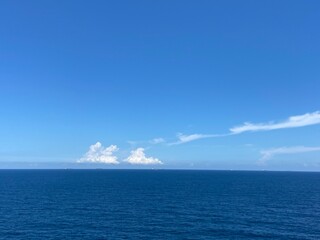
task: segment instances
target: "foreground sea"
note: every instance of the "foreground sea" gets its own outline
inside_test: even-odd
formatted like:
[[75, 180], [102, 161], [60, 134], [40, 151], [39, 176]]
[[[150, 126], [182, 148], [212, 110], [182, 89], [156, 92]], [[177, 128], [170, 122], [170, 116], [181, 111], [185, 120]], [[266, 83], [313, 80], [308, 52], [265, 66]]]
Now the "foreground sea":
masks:
[[320, 240], [320, 173], [288, 172], [221, 171], [144, 170], [0, 170], [0, 239], [109, 239], [113, 240], [122, 239], [313, 239]]

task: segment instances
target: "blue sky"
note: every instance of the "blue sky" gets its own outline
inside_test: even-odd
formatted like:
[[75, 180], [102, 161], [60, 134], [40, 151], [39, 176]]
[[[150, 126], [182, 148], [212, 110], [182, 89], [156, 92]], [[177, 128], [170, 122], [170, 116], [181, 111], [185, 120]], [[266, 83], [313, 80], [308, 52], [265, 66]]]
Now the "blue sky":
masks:
[[[230, 169], [310, 170], [320, 171], [320, 93], [320, 30], [320, 1], [115, 1], [19, 1], [5, 0], [0, 2], [0, 168], [62, 168], [66, 167], [87, 168], [95, 167], [118, 168], [155, 168]], [[232, 132], [233, 127], [242, 126], [246, 121], [253, 124], [251, 130]]]

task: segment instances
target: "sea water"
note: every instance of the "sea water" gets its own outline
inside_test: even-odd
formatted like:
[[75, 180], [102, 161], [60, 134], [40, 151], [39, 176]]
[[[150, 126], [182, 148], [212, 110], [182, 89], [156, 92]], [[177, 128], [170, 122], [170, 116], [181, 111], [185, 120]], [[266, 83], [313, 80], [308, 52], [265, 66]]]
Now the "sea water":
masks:
[[316, 239], [320, 239], [320, 173], [286, 172], [215, 171], [139, 170], [0, 170], [0, 239], [158, 239]]

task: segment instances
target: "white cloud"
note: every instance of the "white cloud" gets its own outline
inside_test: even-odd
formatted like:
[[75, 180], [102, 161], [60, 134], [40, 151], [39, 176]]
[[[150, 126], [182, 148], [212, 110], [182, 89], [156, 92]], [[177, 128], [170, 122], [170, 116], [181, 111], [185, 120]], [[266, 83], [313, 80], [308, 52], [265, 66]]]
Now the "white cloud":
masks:
[[259, 162], [263, 164], [268, 160], [275, 156], [276, 155], [285, 154], [289, 154], [302, 153], [309, 152], [320, 151], [320, 147], [310, 147], [300, 146], [296, 146], [294, 147], [286, 147], [276, 148], [265, 150], [264, 150], [260, 152], [262, 156], [259, 161]]
[[153, 164], [164, 164], [159, 159], [151, 157], [146, 157], [144, 151], [146, 150], [143, 148], [138, 148], [135, 150], [131, 151], [131, 154], [125, 161], [131, 164], [140, 164], [144, 165]]
[[136, 141], [132, 141], [130, 140], [126, 142], [128, 143], [128, 144], [133, 146], [139, 143]]
[[86, 162], [91, 163], [96, 163], [115, 164], [119, 164], [118, 160], [117, 162], [117, 157], [112, 154], [117, 151], [118, 151], [118, 147], [115, 145], [111, 145], [107, 148], [103, 147], [101, 143], [97, 142], [96, 144], [90, 146], [89, 150], [82, 158], [77, 161], [78, 163], [82, 163]]
[[158, 144], [166, 142], [165, 141], [165, 139], [161, 138], [155, 138], [151, 140], [150, 143], [153, 144]]
[[185, 135], [180, 133], [178, 134], [177, 135], [178, 141], [168, 144], [171, 145], [177, 145], [182, 144], [193, 141], [201, 139], [208, 138], [221, 137], [229, 135], [230, 134], [197, 134]]
[[211, 135], [199, 134], [194, 134], [188, 135], [178, 134], [177, 136], [180, 142], [180, 143], [184, 143], [200, 139], [211, 137]]
[[253, 147], [254, 145], [255, 144], [248, 143], [243, 145], [246, 147]]
[[281, 122], [275, 123], [272, 122], [268, 123], [260, 123], [256, 124], [248, 123], [244, 123], [243, 125], [231, 128], [230, 131], [233, 134], [238, 134], [249, 131], [265, 131], [278, 129], [289, 128], [293, 128], [306, 126], [311, 125], [320, 124], [320, 111], [318, 111], [311, 113], [307, 113], [303, 115], [293, 116], [290, 117], [286, 120]]
[[177, 134], [178, 141], [167, 144], [170, 145], [176, 145], [185, 143], [205, 138], [210, 138], [223, 137], [238, 134], [245, 132], [252, 131], [265, 131], [278, 129], [289, 128], [301, 127], [311, 125], [320, 124], [320, 111], [315, 111], [317, 112], [307, 113], [302, 115], [294, 116], [289, 117], [287, 120], [281, 122], [273, 123], [275, 122], [263, 123], [254, 124], [252, 123], [244, 123], [243, 125], [231, 128], [229, 133], [223, 134], [195, 134], [185, 135], [181, 133]]

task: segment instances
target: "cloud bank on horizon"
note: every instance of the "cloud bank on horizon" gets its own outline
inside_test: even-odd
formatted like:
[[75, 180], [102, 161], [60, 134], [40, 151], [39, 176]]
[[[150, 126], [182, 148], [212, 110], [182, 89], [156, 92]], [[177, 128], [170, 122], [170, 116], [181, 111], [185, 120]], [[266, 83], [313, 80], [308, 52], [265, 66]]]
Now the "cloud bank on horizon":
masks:
[[239, 134], [246, 132], [267, 131], [281, 129], [302, 127], [311, 125], [320, 124], [320, 111], [315, 111], [315, 112], [303, 114], [303, 115], [290, 116], [287, 120], [280, 122], [258, 123], [254, 123], [246, 122], [242, 125], [230, 128], [229, 133], [223, 134], [197, 134], [185, 135], [181, 133], [177, 134], [178, 141], [174, 142], [168, 145], [175, 145], [182, 144], [201, 139], [208, 138], [224, 137], [227, 136]]
[[117, 157], [113, 155], [115, 151], [116, 152], [120, 149], [115, 145], [111, 145], [107, 148], [103, 147], [101, 143], [97, 141], [97, 143], [90, 146], [88, 151], [82, 158], [77, 161], [79, 163], [85, 163], [83, 162], [92, 163], [96, 163], [115, 164], [119, 164], [119, 161], [117, 161]]
[[129, 163], [132, 164], [140, 164], [144, 165], [153, 164], [164, 164], [159, 159], [151, 157], [146, 157], [145, 152], [144, 154], [145, 149], [143, 148], [138, 148], [138, 149], [131, 151], [131, 155], [125, 160], [124, 161]]
[[[78, 160], [77, 163], [94, 163], [113, 164], [117, 164], [121, 163], [117, 160], [117, 158], [114, 154], [114, 152], [118, 151], [120, 149], [115, 145], [111, 145], [108, 147], [103, 147], [101, 143], [97, 142], [98, 143], [94, 144], [89, 147], [89, 151], [85, 153], [83, 157]], [[156, 158], [150, 157], [146, 157], [145, 152], [144, 154], [145, 149], [143, 148], [138, 148], [132, 151], [131, 150], [131, 155], [126, 159], [122, 161], [125, 162], [129, 162], [127, 163], [138, 165], [138, 164], [145, 165], [150, 165], [163, 164], [163, 162]]]
[[[240, 134], [246, 132], [267, 131], [281, 129], [302, 127], [311, 125], [320, 124], [320, 111], [316, 111], [311, 113], [307, 113], [302, 115], [291, 116], [286, 120], [280, 122], [258, 123], [245, 123], [242, 125], [235, 127], [229, 129], [229, 133], [223, 134], [195, 134], [185, 135], [181, 133], [177, 134], [178, 141], [166, 144], [169, 146], [182, 144], [205, 138], [211, 138], [222, 137]], [[98, 142], [89, 147], [89, 151], [81, 158], [76, 162], [81, 163], [94, 163], [115, 164], [119, 164], [118, 158], [113, 154], [120, 149], [115, 145], [104, 148], [100, 142]], [[300, 146], [296, 147], [287, 147], [275, 148], [267, 150], [263, 150], [259, 153], [262, 155], [258, 162], [263, 164], [276, 155], [283, 154], [289, 154], [309, 152], [320, 151], [320, 147], [311, 147]], [[141, 147], [131, 151], [130, 156], [122, 161], [134, 165], [153, 165], [162, 164], [164, 163], [157, 158], [145, 156], [145, 149]], [[155, 138], [148, 143], [150, 144], [160, 144], [166, 142], [166, 140], [162, 138]]]

